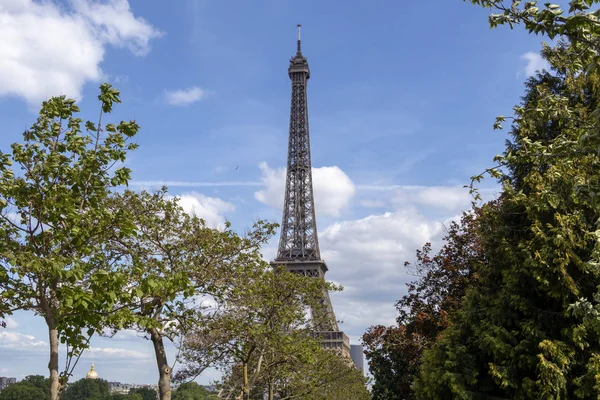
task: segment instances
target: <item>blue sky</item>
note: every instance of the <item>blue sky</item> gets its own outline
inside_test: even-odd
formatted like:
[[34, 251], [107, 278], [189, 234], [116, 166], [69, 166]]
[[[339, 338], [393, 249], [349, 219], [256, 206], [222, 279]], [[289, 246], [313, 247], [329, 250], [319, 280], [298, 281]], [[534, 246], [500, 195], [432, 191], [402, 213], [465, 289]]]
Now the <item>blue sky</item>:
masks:
[[[210, 0], [185, 0], [169, 2], [134, 0], [82, 0], [62, 1], [0, 0], [0, 37], [9, 39], [0, 41], [0, 150], [6, 151], [33, 122], [40, 100], [57, 93], [79, 98], [84, 117], [96, 120], [99, 109], [96, 99], [98, 85], [107, 80], [121, 91], [123, 104], [118, 106], [111, 119], [136, 119], [141, 127], [137, 140], [141, 147], [126, 161], [133, 172], [132, 187], [152, 189], [168, 181], [171, 193], [182, 197], [182, 204], [216, 226], [228, 220], [241, 232], [259, 218], [280, 222], [287, 146], [290, 86], [287, 70], [289, 59], [295, 52], [296, 23], [302, 23], [303, 51], [311, 67], [308, 95], [316, 203], [322, 256], [329, 264], [328, 278], [344, 285], [347, 290], [332, 297], [337, 316], [354, 344], [369, 325], [394, 323], [394, 302], [405, 293], [404, 283], [412, 279], [403, 268], [404, 261], [414, 260], [414, 251], [429, 240], [439, 245], [446, 224], [470, 206], [470, 198], [462, 185], [469, 183], [469, 177], [492, 165], [493, 155], [502, 152], [506, 133], [491, 131], [495, 116], [509, 113], [523, 92], [523, 80], [544, 65], [538, 55], [542, 38], [506, 28], [489, 30], [486, 11], [459, 0], [404, 2], [377, 0], [366, 1]], [[95, 339], [74, 374], [82, 378], [94, 359], [100, 376], [108, 380], [148, 384], [158, 380], [150, 344], [129, 331], [112, 339]], [[47, 374], [47, 335], [41, 317], [19, 312], [9, 320], [9, 328], [0, 332], [0, 375], [22, 377], [28, 374]], [[274, 258], [277, 236], [264, 250], [265, 259]], [[495, 194], [494, 182], [483, 182], [487, 198]], [[199, 382], [207, 383], [218, 374], [210, 370]]]

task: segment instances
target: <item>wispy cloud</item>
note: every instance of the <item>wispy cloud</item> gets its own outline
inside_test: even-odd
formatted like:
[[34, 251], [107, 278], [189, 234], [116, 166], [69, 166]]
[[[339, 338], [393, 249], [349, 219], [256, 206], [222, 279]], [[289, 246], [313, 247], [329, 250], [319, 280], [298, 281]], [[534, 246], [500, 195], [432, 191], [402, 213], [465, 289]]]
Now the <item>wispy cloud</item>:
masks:
[[523, 68], [523, 72], [525, 73], [526, 77], [530, 77], [534, 75], [537, 71], [548, 70], [550, 69], [550, 66], [546, 60], [542, 58], [542, 57], [539, 53], [531, 52], [527, 52], [521, 56], [521, 59], [526, 60], [527, 64]]
[[84, 357], [90, 359], [113, 359], [117, 358], [122, 359], [148, 359], [152, 357], [152, 354], [150, 353], [127, 349], [119, 348], [97, 347], [92, 347], [84, 353]]
[[180, 89], [172, 91], [165, 91], [165, 97], [167, 104], [177, 106], [181, 106], [190, 104], [204, 99], [211, 93], [199, 87], [194, 86], [184, 89]]
[[47, 343], [43, 341], [38, 340], [33, 336], [14, 332], [0, 331], [0, 349], [9, 349], [27, 351], [34, 351], [39, 350], [41, 351], [46, 349]]
[[[469, 192], [469, 188], [465, 188], [463, 185], [441, 186], [403, 185], [361, 185], [357, 186], [358, 190], [365, 194], [366, 198], [361, 199], [361, 206], [379, 208], [385, 207], [403, 208], [414, 206], [430, 212], [434, 211], [444, 213], [449, 213], [453, 215], [463, 210], [469, 209], [473, 200], [472, 196]], [[484, 201], [488, 201], [496, 197], [498, 193], [498, 188], [494, 187], [478, 188]]]
[[263, 186], [264, 183], [256, 181], [233, 181], [211, 182], [203, 182], [181, 181], [163, 181], [158, 180], [154, 181], [135, 181], [129, 182], [129, 186], [140, 187], [160, 187], [164, 186], [169, 187], [213, 187], [236, 186]]
[[5, 320], [6, 324], [6, 329], [15, 329], [19, 327], [20, 325], [19, 323], [12, 318], [11, 317], [7, 317]]
[[208, 226], [222, 229], [224, 226], [225, 218], [222, 214], [235, 211], [235, 207], [233, 204], [216, 197], [209, 197], [200, 193], [190, 192], [178, 196], [180, 206], [188, 213], [196, 215], [201, 218], [204, 219]]

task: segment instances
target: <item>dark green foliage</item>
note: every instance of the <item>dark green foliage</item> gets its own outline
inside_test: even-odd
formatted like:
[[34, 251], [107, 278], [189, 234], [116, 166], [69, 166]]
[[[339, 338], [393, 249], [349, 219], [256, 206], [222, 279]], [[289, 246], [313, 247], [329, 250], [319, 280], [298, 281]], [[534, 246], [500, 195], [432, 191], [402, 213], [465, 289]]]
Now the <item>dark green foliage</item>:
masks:
[[68, 386], [64, 393], [61, 400], [108, 400], [110, 395], [110, 385], [106, 380], [100, 379], [81, 379]]
[[44, 392], [41, 388], [34, 387], [29, 385], [14, 384], [9, 386], [0, 392], [0, 400], [38, 400], [46, 398]]
[[207, 400], [211, 398], [211, 393], [201, 386], [195, 382], [188, 382], [180, 385], [179, 386], [172, 395], [172, 400]]
[[[140, 393], [134, 393], [131, 390], [129, 394], [114, 394], [108, 397], [107, 400], [145, 400]], [[156, 395], [155, 393], [155, 397], [152, 398], [152, 400], [156, 400]]]
[[597, 222], [600, 215], [597, 199], [600, 165], [596, 146], [585, 140], [585, 135], [597, 129], [595, 120], [591, 116], [600, 100], [600, 79], [596, 74], [552, 77], [546, 74], [529, 81], [523, 103], [515, 109], [515, 120], [511, 134], [513, 138], [503, 157], [496, 158], [508, 172], [499, 208], [486, 210], [480, 218], [482, 229], [482, 246], [487, 259], [477, 270], [478, 284], [468, 292], [460, 309], [438, 342], [425, 354], [421, 373], [415, 384], [418, 399], [476, 399], [481, 398], [546, 399], [598, 398], [600, 380], [595, 368], [600, 350], [599, 332], [583, 324], [586, 313], [572, 306], [580, 299], [593, 299], [600, 281], [600, 271], [596, 264]]
[[18, 382], [9, 386], [0, 392], [0, 400], [41, 400], [50, 399], [50, 383], [48, 379], [40, 375], [31, 375]]
[[130, 390], [130, 394], [138, 394], [141, 396], [142, 400], [156, 400], [157, 396], [157, 394], [156, 390], [149, 388], [144, 388], [138, 388], [132, 389]]

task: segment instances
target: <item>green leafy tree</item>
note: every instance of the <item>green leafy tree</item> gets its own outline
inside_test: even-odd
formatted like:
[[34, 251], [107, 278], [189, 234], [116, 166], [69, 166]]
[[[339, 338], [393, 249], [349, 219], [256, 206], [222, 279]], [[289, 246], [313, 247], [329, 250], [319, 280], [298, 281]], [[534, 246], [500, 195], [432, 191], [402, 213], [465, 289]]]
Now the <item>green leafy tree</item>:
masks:
[[[438, 343], [426, 354], [421, 376], [416, 385], [421, 398], [549, 398], [597, 398], [599, 392], [597, 360], [598, 356], [598, 267], [599, 255], [597, 160], [600, 141], [598, 98], [598, 10], [591, 9], [597, 0], [570, 0], [567, 13], [557, 4], [547, 3], [539, 7], [537, 2], [474, 0], [470, 2], [495, 10], [490, 16], [490, 26], [523, 24], [530, 32], [560, 39], [559, 45], [553, 48], [545, 45], [543, 52], [561, 81], [559, 91], [549, 85], [538, 85], [536, 93], [529, 91], [525, 98], [532, 99], [516, 107], [512, 132], [514, 140], [504, 156], [496, 158], [499, 165], [488, 170], [491, 175], [504, 178], [503, 208], [486, 216], [490, 231], [485, 244], [491, 265], [481, 270], [481, 289], [468, 294], [463, 308]], [[503, 177], [501, 168], [512, 170], [521, 169], [521, 176]], [[506, 118], [501, 115], [494, 126], [500, 129]]]
[[130, 394], [139, 394], [142, 398], [142, 400], [156, 400], [157, 396], [157, 392], [153, 389], [151, 388], [144, 387], [140, 388], [135, 388], [130, 390]]
[[64, 400], [110, 400], [110, 385], [106, 380], [100, 379], [88, 379], [84, 378], [70, 384], [63, 393], [61, 399]]
[[42, 375], [28, 375], [22, 380], [18, 383], [27, 384], [39, 388], [43, 390], [46, 396], [45, 398], [50, 398], [50, 380]]
[[[103, 246], [115, 236], [127, 235], [127, 226], [121, 212], [114, 212], [108, 208], [107, 202], [114, 188], [128, 183], [130, 171], [125, 167], [116, 167], [136, 145], [128, 142], [138, 132], [138, 125], [134, 121], [102, 125], [102, 119], [119, 100], [119, 92], [106, 83], [100, 86], [101, 113], [98, 123], [86, 122], [77, 117], [79, 109], [74, 101], [63, 96], [51, 98], [43, 103], [36, 123], [22, 135], [24, 142], [12, 144], [12, 153], [0, 153], [0, 271], [0, 303], [13, 309], [31, 310], [43, 318], [48, 328], [50, 355], [49, 368], [51, 383], [51, 399], [56, 400], [83, 349], [87, 347], [90, 336], [103, 327], [106, 315], [112, 308], [125, 282], [123, 275], [109, 272], [110, 259]], [[65, 369], [59, 379], [59, 342], [67, 346]]]
[[189, 382], [180, 384], [174, 393], [172, 397], [173, 400], [208, 400], [216, 397], [201, 386], [195, 382]]
[[[192, 328], [196, 328], [202, 321], [201, 315], [202, 307], [197, 305], [202, 296], [219, 297], [232, 290], [233, 276], [237, 274], [243, 276], [243, 271], [255, 269], [255, 265], [261, 265], [260, 245], [266, 242], [273, 232], [273, 225], [258, 222], [246, 236], [240, 236], [227, 226], [222, 230], [207, 227], [202, 219], [184, 212], [177, 200], [169, 197], [164, 189], [155, 193], [126, 191], [115, 196], [113, 206], [114, 210], [126, 210], [127, 218], [134, 222], [133, 234], [120, 240], [113, 251], [122, 255], [119, 267], [127, 277], [127, 287], [132, 296], [114, 327], [117, 331], [127, 325], [145, 333], [147, 338], [152, 341], [156, 357], [159, 376], [159, 394], [161, 400], [169, 400], [171, 396], [171, 380], [172, 368], [167, 359], [165, 340], [178, 344], [178, 339]], [[129, 314], [124, 316], [125, 309], [129, 310]]]
[[[500, 0], [463, 0], [493, 10], [489, 17], [490, 26], [509, 25], [512, 29], [515, 25], [523, 24], [528, 32], [547, 36], [551, 39], [558, 37], [565, 37], [575, 46], [571, 55], [581, 61], [573, 65], [573, 69], [581, 69], [585, 60], [597, 59], [597, 48], [598, 44], [595, 39], [600, 35], [597, 10], [592, 10], [593, 5], [600, 2], [596, 0], [572, 0], [568, 2], [569, 7], [566, 13], [559, 4], [547, 2], [540, 5], [538, 1]], [[585, 50], [578, 52], [574, 50]]]
[[217, 307], [205, 316], [205, 322], [185, 338], [182, 355], [183, 369], [180, 376], [187, 378], [198, 376], [211, 362], [223, 368], [231, 379], [226, 379], [224, 389], [230, 397], [241, 395], [248, 400], [255, 385], [271, 388], [270, 393], [277, 392], [277, 386], [292, 365], [315, 362], [314, 354], [319, 348], [319, 342], [311, 333], [313, 329], [312, 324], [318, 325], [319, 321], [314, 319], [308, 320], [306, 312], [308, 308], [317, 308], [325, 290], [338, 289], [323, 280], [300, 276], [283, 270], [274, 271], [262, 261], [258, 268], [248, 269], [236, 276], [237, 281], [232, 282], [233, 290], [226, 295], [216, 299]]
[[[286, 365], [286, 370], [279, 373], [277, 384], [274, 388], [280, 400], [302, 399], [307, 400], [343, 400], [347, 399], [360, 400], [369, 400], [373, 397], [367, 388], [367, 380], [361, 371], [357, 370], [351, 359], [342, 356], [337, 352], [319, 347], [313, 353], [313, 360], [309, 362], [301, 362], [294, 364]], [[269, 399], [276, 398], [270, 394]]]
[[41, 400], [50, 399], [50, 380], [40, 375], [29, 375], [22, 380], [14, 384], [9, 385], [8, 387], [0, 391], [0, 400]]
[[[504, 155], [495, 157], [500, 166], [493, 173], [502, 179], [504, 187], [499, 208], [486, 210], [481, 216], [482, 244], [487, 261], [477, 269], [478, 285], [468, 291], [461, 307], [437, 343], [425, 353], [420, 376], [414, 381], [417, 397], [423, 399], [467, 399], [490, 398], [539, 399], [597, 398], [600, 385], [595, 369], [600, 349], [598, 332], [586, 324], [585, 303], [593, 301], [600, 279], [597, 225], [600, 211], [597, 195], [600, 176], [598, 147], [589, 136], [598, 130], [594, 113], [600, 98], [600, 78], [596, 72], [573, 74], [572, 70], [558, 73], [556, 80], [541, 75], [529, 83], [523, 102], [515, 108], [512, 137]], [[568, 48], [568, 43], [553, 49], [545, 49], [550, 64]]]
[[[114, 394], [108, 397], [108, 400], [145, 400], [142, 396], [141, 394], [130, 391], [130, 393], [128, 394]], [[153, 399], [151, 400], [156, 400], [156, 395]]]
[[[248, 399], [255, 400], [271, 399], [284, 400], [300, 399], [311, 400], [343, 400], [347, 399], [360, 400], [368, 400], [372, 398], [371, 394], [367, 388], [367, 380], [362, 373], [356, 369], [351, 359], [341, 356], [339, 352], [323, 348], [318, 343], [307, 356], [284, 363], [279, 364], [281, 368], [275, 373], [267, 374], [253, 384]], [[239, 399], [240, 388], [243, 384], [243, 369], [237, 364], [228, 373], [224, 380], [219, 386], [220, 390], [219, 395], [224, 399]]]
[[16, 383], [9, 386], [0, 392], [0, 400], [38, 400], [48, 398], [45, 395], [44, 391], [40, 388], [35, 387], [30, 385]]

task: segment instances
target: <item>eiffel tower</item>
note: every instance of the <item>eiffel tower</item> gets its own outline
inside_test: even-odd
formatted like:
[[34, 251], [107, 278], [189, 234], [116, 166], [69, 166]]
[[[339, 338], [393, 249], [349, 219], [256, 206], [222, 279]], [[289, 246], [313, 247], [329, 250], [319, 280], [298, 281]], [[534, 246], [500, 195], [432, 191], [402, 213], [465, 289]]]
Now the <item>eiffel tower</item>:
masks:
[[[288, 154], [285, 196], [280, 238], [277, 256], [271, 265], [276, 266], [284, 266], [288, 271], [319, 279], [325, 279], [325, 274], [328, 270], [326, 263], [321, 259], [318, 241], [312, 180], [307, 99], [307, 82], [310, 77], [310, 72], [307, 60], [301, 52], [300, 25], [298, 26], [297, 54], [291, 58], [288, 73], [292, 83]], [[339, 328], [330, 300], [329, 293], [325, 291], [321, 300], [321, 308], [310, 310], [317, 328], [315, 335], [321, 339], [323, 347], [336, 350], [349, 358], [350, 352], [349, 338]]]

